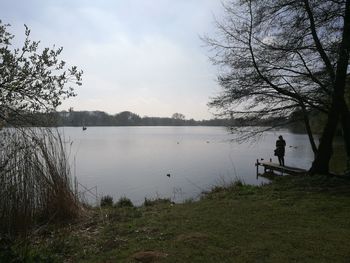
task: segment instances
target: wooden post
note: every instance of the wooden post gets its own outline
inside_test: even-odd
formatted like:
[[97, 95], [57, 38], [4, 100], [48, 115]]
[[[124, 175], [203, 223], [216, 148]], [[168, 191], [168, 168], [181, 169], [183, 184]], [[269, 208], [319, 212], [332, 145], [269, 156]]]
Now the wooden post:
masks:
[[259, 161], [257, 158], [256, 163], [256, 178], [258, 179], [259, 165]]

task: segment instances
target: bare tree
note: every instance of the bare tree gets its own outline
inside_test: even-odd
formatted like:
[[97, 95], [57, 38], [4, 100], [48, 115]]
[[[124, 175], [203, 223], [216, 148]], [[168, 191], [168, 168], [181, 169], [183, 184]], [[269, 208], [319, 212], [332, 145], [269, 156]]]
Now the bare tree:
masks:
[[[215, 22], [219, 33], [215, 38], [205, 37], [204, 39], [213, 52], [212, 60], [214, 64], [219, 65], [221, 70], [218, 80], [222, 88], [221, 94], [211, 100], [210, 106], [218, 108], [221, 114], [249, 118], [264, 118], [275, 117], [284, 118], [285, 122], [277, 124], [284, 125], [288, 123], [288, 118], [292, 112], [301, 111], [311, 145], [316, 157], [320, 155], [313, 137], [309, 122], [309, 115], [312, 110], [328, 115], [333, 106], [336, 75], [336, 69], [339, 64], [338, 58], [341, 53], [338, 48], [343, 38], [345, 12], [346, 8], [345, 1], [296, 1], [268, 0], [262, 1], [248, 0], [239, 2], [231, 1], [224, 5], [226, 16], [224, 20]], [[346, 104], [342, 104], [342, 116], [346, 116], [348, 110]], [[348, 123], [347, 119], [343, 117], [343, 127], [346, 128]]]
[[181, 120], [185, 120], [185, 115], [184, 115], [180, 113], [175, 113], [172, 115], [172, 119]]
[[[313, 163], [311, 170], [312, 173], [329, 173], [329, 162], [332, 152], [332, 142], [336, 129], [339, 118], [341, 118], [344, 132], [344, 136], [348, 157], [349, 160], [350, 147], [349, 149], [350, 137], [350, 114], [345, 99], [345, 91], [350, 48], [350, 1], [346, 0], [345, 9], [343, 17], [343, 27], [340, 47], [339, 48], [336, 68], [335, 73], [332, 79], [333, 88], [331, 106], [328, 114], [328, 118], [322, 134], [322, 139], [320, 144], [318, 153]], [[307, 9], [308, 7], [308, 0], [304, 0]], [[322, 54], [322, 48], [317, 50]], [[322, 59], [326, 62], [326, 57]], [[330, 73], [331, 75], [331, 68], [329, 68]]]

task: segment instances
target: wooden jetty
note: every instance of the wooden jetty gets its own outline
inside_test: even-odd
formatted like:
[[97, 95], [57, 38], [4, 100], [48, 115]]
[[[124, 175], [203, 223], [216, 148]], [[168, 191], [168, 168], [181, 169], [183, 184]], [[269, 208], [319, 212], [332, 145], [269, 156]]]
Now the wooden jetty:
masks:
[[270, 158], [270, 162], [259, 162], [259, 160], [257, 158], [255, 166], [256, 164], [257, 177], [259, 173], [259, 166], [265, 167], [264, 168], [264, 173], [272, 172], [276, 171], [287, 174], [294, 175], [298, 175], [307, 173], [307, 170], [295, 167], [286, 166], [282, 166], [276, 163], [273, 163]]

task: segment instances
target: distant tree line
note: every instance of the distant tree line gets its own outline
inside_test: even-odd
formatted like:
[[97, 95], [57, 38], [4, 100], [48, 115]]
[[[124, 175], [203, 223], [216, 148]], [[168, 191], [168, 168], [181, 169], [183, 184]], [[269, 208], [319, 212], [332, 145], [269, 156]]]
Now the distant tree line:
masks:
[[[137, 114], [133, 113], [129, 111], [125, 111], [112, 115], [106, 113], [102, 111], [62, 111], [55, 113], [54, 117], [55, 121], [58, 126], [195, 126], [199, 125], [218, 126], [227, 126], [231, 124], [231, 120], [227, 119], [217, 119], [197, 121], [193, 119], [185, 119], [184, 115], [179, 113], [175, 113], [170, 117], [151, 117], [147, 116], [141, 117]], [[52, 119], [53, 115], [49, 118]]]
[[[31, 125], [42, 126], [71, 126], [75, 127], [84, 126], [221, 126], [230, 127], [234, 126], [238, 127], [243, 126], [268, 126], [272, 123], [280, 122], [284, 122], [285, 118], [268, 118], [259, 120], [246, 118], [215, 118], [207, 120], [202, 120], [186, 119], [184, 115], [180, 113], [175, 113], [170, 117], [149, 117], [147, 116], [141, 117], [137, 114], [133, 113], [129, 111], [125, 111], [112, 115], [102, 111], [75, 111], [71, 110], [69, 111], [64, 111], [45, 113], [40, 113], [30, 114], [30, 117], [33, 121]], [[13, 124], [16, 121], [12, 121]]]

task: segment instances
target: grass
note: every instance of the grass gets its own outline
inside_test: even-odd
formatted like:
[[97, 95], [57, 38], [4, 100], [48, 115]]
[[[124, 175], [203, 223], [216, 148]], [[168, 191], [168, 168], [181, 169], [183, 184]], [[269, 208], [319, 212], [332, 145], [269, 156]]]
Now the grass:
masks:
[[244, 185], [240, 183], [233, 184], [226, 188], [221, 187], [203, 196], [200, 201], [175, 204], [168, 202], [157, 202], [149, 206], [135, 207], [114, 207], [91, 210], [89, 216], [78, 223], [59, 227], [55, 226], [33, 237], [27, 245], [25, 254], [15, 243], [10, 247], [12, 255], [34, 262], [158, 262], [347, 262], [350, 257], [350, 180], [339, 177], [313, 176], [315, 177], [283, 177], [274, 179], [273, 183], [259, 187]]
[[342, 174], [348, 169], [347, 164], [347, 156], [344, 143], [340, 142], [339, 141], [338, 139], [334, 144], [333, 142], [333, 152], [332, 157], [330, 161], [330, 170], [338, 174]]

